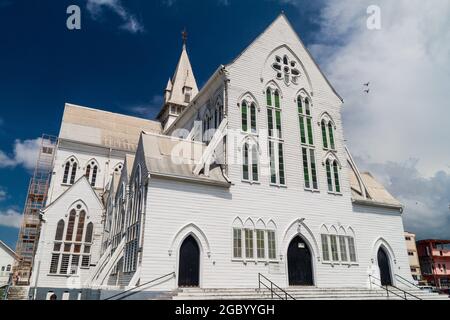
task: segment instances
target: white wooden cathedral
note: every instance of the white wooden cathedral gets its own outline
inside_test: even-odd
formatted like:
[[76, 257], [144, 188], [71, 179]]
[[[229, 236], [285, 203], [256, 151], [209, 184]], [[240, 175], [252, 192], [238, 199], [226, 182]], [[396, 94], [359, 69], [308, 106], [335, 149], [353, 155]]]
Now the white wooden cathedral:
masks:
[[384, 284], [395, 284], [399, 276], [412, 281], [404, 237], [402, 206], [368, 173], [360, 172], [345, 145], [341, 115], [343, 101], [330, 84], [283, 13], [248, 47], [231, 63], [219, 67], [202, 88], [198, 89], [185, 44], [174, 76], [168, 82], [161, 111], [155, 121], [66, 104], [62, 121], [47, 206], [42, 212], [42, 230], [34, 265], [31, 287], [35, 299], [48, 299], [55, 294], [58, 299], [99, 299], [109, 292], [120, 292], [150, 283], [144, 291], [154, 294], [190, 287], [205, 289], [257, 288], [259, 273], [283, 288], [306, 286], [321, 288], [368, 288], [370, 275]]

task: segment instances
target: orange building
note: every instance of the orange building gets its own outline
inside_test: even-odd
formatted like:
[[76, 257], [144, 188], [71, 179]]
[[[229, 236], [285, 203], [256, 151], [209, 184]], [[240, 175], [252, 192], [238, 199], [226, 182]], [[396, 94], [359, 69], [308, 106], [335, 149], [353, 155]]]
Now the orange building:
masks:
[[443, 290], [448, 290], [450, 286], [450, 240], [433, 240], [428, 240], [417, 241], [417, 246], [420, 263], [422, 271], [423, 277], [429, 284]]

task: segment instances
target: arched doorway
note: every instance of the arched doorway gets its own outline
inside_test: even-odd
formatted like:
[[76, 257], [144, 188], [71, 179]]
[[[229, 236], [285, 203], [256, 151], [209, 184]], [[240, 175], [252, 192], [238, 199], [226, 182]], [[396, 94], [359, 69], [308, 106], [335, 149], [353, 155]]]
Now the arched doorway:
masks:
[[179, 287], [199, 287], [200, 279], [200, 249], [198, 243], [192, 235], [186, 238], [180, 248], [179, 257], [179, 268], [178, 283]]
[[389, 257], [384, 248], [380, 247], [377, 256], [378, 264], [380, 271], [380, 275], [381, 285], [386, 286], [391, 286], [393, 285], [392, 281], [392, 277]]
[[296, 236], [291, 242], [288, 249], [288, 263], [289, 285], [292, 286], [314, 286], [313, 273], [312, 258], [311, 251], [309, 247], [302, 237]]

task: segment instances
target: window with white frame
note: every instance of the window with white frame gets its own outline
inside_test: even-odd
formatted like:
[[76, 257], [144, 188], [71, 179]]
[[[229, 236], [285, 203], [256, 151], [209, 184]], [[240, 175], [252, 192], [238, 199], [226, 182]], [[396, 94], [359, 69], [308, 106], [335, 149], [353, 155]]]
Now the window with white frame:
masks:
[[335, 159], [330, 159], [328, 158], [325, 162], [327, 178], [328, 190], [331, 193], [341, 193], [340, 174], [340, 166], [337, 160]]
[[74, 184], [76, 180], [76, 176], [78, 167], [78, 163], [77, 162], [74, 158], [71, 158], [64, 164], [63, 184], [70, 184], [70, 185]]
[[299, 95], [297, 98], [297, 103], [299, 122], [300, 126], [301, 148], [302, 160], [304, 177], [305, 189], [310, 190], [319, 190], [318, 181], [316, 159], [315, 153], [312, 112], [310, 99]]
[[286, 185], [284, 151], [284, 145], [282, 125], [282, 119], [281, 98], [278, 89], [273, 89], [269, 87], [266, 91], [267, 110], [268, 122], [268, 132], [269, 140], [268, 142], [270, 166], [270, 178], [271, 184], [283, 186]]
[[333, 122], [329, 119], [323, 118], [320, 123], [322, 135], [322, 139], [323, 147], [326, 150], [331, 150], [335, 151], [336, 149], [335, 140], [335, 136], [334, 132], [335, 128]]
[[91, 160], [86, 167], [86, 170], [85, 175], [92, 186], [95, 187], [96, 185], [98, 170], [98, 166], [96, 162], [97, 161]]
[[245, 255], [246, 259], [253, 259], [254, 257], [254, 230], [252, 229], [246, 229], [244, 230], [245, 236]]
[[259, 182], [259, 157], [258, 146], [254, 143], [245, 142], [243, 148], [243, 167], [242, 165], [243, 170], [242, 175], [243, 173], [243, 181], [257, 183], [255, 182]]
[[356, 263], [357, 261], [355, 241], [353, 236], [332, 234], [321, 234], [322, 250], [322, 259], [324, 262], [343, 263]]
[[245, 99], [241, 104], [241, 121], [242, 125], [241, 128], [243, 132], [248, 133], [256, 134], [257, 132], [257, 108], [255, 103], [253, 102], [247, 102]]
[[242, 246], [242, 229], [236, 228], [234, 228], [233, 231], [233, 257], [239, 259], [243, 257], [242, 252], [243, 247]]
[[266, 233], [265, 230], [256, 230], [256, 235], [257, 253], [257, 258], [260, 259], [265, 259], [266, 255], [265, 253], [266, 249], [265, 240]]
[[128, 273], [136, 271], [138, 261], [139, 243], [141, 227], [141, 215], [143, 212], [143, 204], [145, 193], [143, 189], [142, 175], [140, 165], [137, 170], [131, 192], [132, 198], [130, 199], [129, 214], [125, 235], [126, 242], [124, 252], [124, 272]]
[[277, 259], [276, 248], [276, 232], [272, 224], [268, 227], [263, 226], [253, 227], [248, 226], [244, 227], [240, 223], [233, 226], [233, 259], [238, 260], [249, 260], [272, 261]]
[[58, 222], [56, 231], [50, 263], [50, 269], [49, 273], [53, 275], [77, 275], [80, 268], [90, 268], [91, 249], [93, 240], [93, 222], [86, 223], [88, 218], [86, 211], [81, 204], [77, 204], [74, 208], [70, 210], [68, 219], [67, 228], [65, 228], [65, 221], [62, 219]]

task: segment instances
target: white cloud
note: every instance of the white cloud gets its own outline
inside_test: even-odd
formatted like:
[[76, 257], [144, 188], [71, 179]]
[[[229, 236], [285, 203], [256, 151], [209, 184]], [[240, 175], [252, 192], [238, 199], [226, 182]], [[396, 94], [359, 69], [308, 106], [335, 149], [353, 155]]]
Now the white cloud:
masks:
[[35, 168], [39, 154], [39, 151], [42, 141], [41, 137], [33, 140], [24, 140], [26, 141], [17, 140], [15, 141], [13, 151], [13, 155], [11, 156], [0, 150], [0, 168], [11, 168], [19, 166], [23, 166], [26, 170], [32, 170]]
[[[423, 1], [415, 0], [380, 0], [376, 2], [381, 8], [382, 29], [378, 31], [368, 30], [366, 24], [368, 16], [366, 10], [374, 1], [341, 0], [343, 1], [327, 1], [319, 19], [322, 28], [311, 48], [329, 78], [345, 101], [343, 112], [346, 137], [353, 153], [363, 156], [369, 156], [372, 161], [381, 163], [387, 160], [401, 162], [409, 158], [419, 159], [418, 169], [426, 175], [431, 176], [438, 170], [447, 170], [450, 163], [450, 148], [445, 146], [450, 134], [448, 102], [450, 98], [449, 88], [450, 76], [450, 2], [446, 0]], [[364, 93], [362, 84], [371, 81], [371, 91], [368, 95]]]
[[20, 228], [22, 220], [22, 214], [13, 209], [9, 209], [5, 211], [0, 211], [0, 226], [15, 228]]
[[[310, 49], [331, 82], [344, 99], [343, 115], [345, 139], [361, 168], [370, 171], [406, 206], [404, 216], [405, 228], [418, 234], [419, 238], [434, 237], [450, 238], [450, 169], [450, 149], [447, 142], [450, 137], [450, 110], [447, 105], [450, 98], [450, 2], [446, 0], [423, 1], [417, 0], [379, 0], [375, 2], [368, 0], [342, 0], [338, 1], [324, 0], [317, 23], [321, 27]], [[381, 30], [372, 31], [367, 28], [367, 8], [374, 3], [381, 8]], [[282, 3], [294, 4], [301, 11], [304, 0], [277, 0]], [[363, 92], [365, 82], [371, 82], [369, 95]]]
[[366, 162], [366, 160], [357, 157], [356, 159], [361, 169], [368, 170], [376, 176], [379, 181], [383, 183], [386, 187], [405, 207], [404, 215], [405, 229], [418, 234], [419, 238], [441, 238], [446, 239], [450, 238], [450, 212], [449, 208], [450, 200], [450, 175], [443, 171], [436, 172], [432, 177], [423, 177], [417, 169], [417, 161], [413, 159], [408, 160], [403, 163], [387, 162], [383, 164]]
[[145, 31], [143, 24], [138, 20], [136, 16], [130, 13], [123, 5], [121, 0], [87, 0], [87, 8], [94, 20], [100, 18], [103, 14], [105, 9], [109, 9], [118, 15], [122, 20], [123, 24], [120, 28], [131, 33], [140, 33]]

